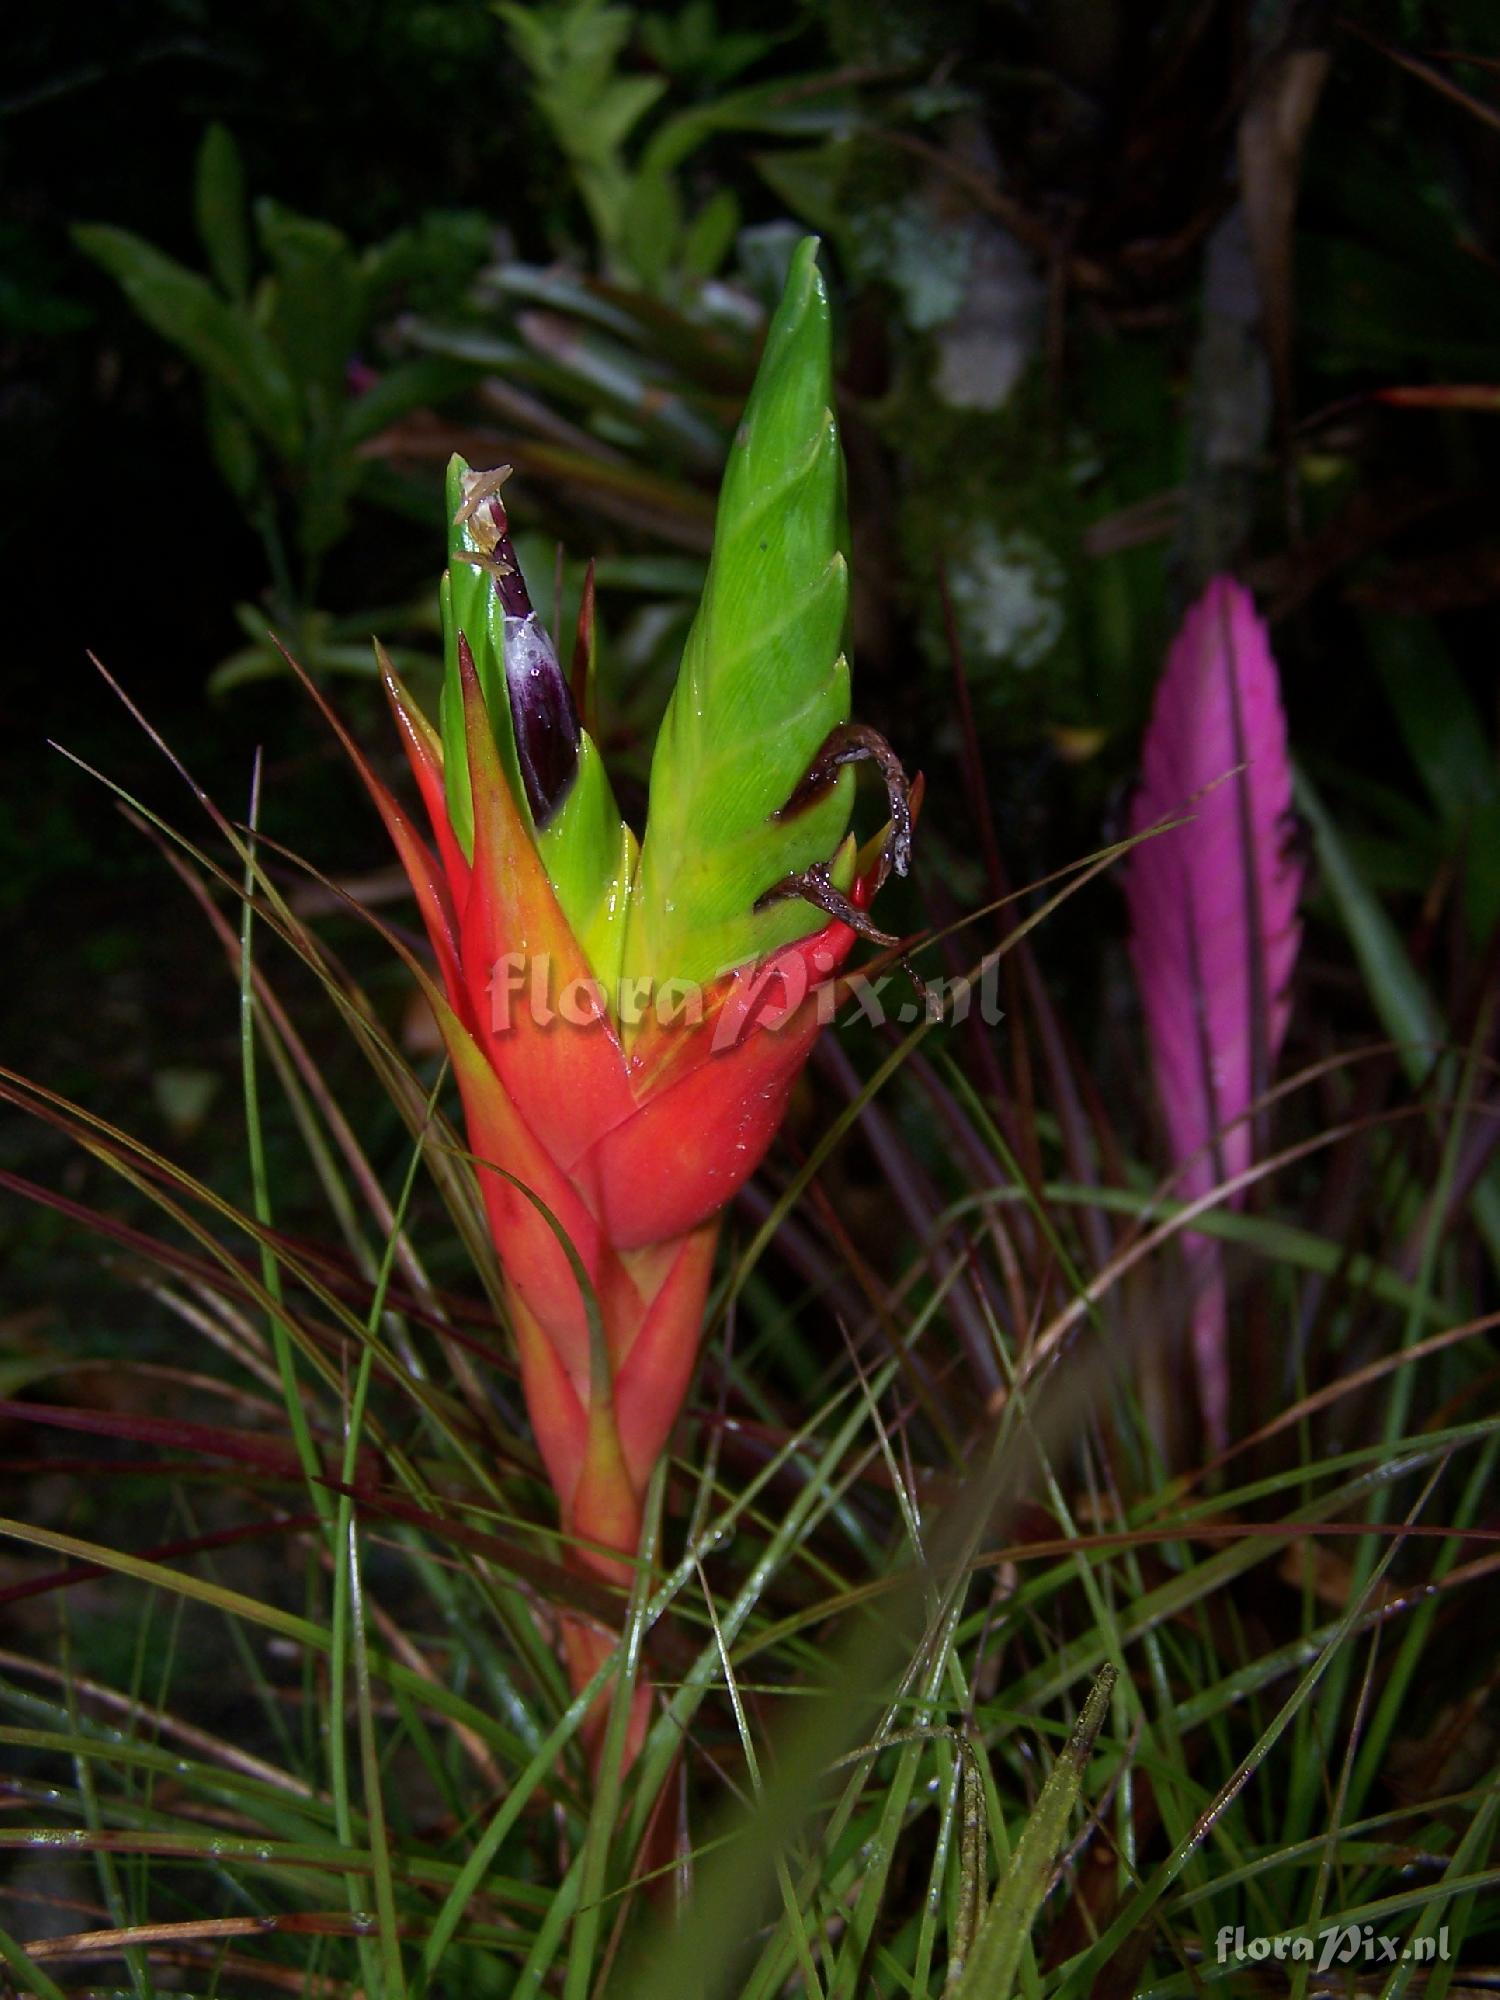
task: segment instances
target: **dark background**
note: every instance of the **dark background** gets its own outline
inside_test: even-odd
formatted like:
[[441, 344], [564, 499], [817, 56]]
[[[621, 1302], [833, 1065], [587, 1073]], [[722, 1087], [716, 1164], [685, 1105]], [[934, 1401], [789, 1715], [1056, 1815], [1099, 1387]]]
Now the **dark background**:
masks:
[[[698, 54], [663, 71], [648, 9], [638, 10], [618, 61], [621, 75], [665, 75], [672, 108], [746, 82], [834, 74], [848, 81], [852, 124], [834, 179], [764, 166], [785, 141], [721, 133], [682, 170], [692, 204], [732, 189], [746, 226], [786, 217], [818, 225], [830, 185], [839, 197], [823, 259], [835, 291], [860, 606], [859, 705], [929, 777], [928, 878], [975, 902], [985, 888], [940, 596], [984, 534], [1032, 536], [1060, 578], [1061, 637], [1024, 673], [968, 653], [979, 763], [1012, 878], [1023, 881], [1089, 849], [1115, 826], [1172, 619], [1214, 565], [1237, 565], [1272, 613], [1297, 752], [1322, 775], [1377, 888], [1463, 1016], [1488, 947], [1495, 902], [1483, 811], [1443, 818], [1441, 751], [1422, 746], [1371, 649], [1371, 624], [1406, 632], [1418, 685], [1431, 648], [1430, 737], [1480, 718], [1491, 766], [1500, 539], [1491, 478], [1496, 415], [1381, 407], [1376, 390], [1492, 380], [1500, 343], [1496, 224], [1500, 33], [1487, 5], [1087, 7], [1083, 4], [701, 8]], [[86, 661], [93, 650], [233, 817], [242, 814], [258, 747], [275, 834], [334, 874], [383, 868], [381, 837], [304, 697], [284, 679], [208, 694], [213, 666], [244, 639], [232, 607], [270, 603], [264, 551], [207, 451], [200, 378], [70, 238], [76, 222], [117, 224], [201, 271], [191, 187], [205, 128], [222, 123], [241, 150], [247, 187], [370, 244], [436, 210], [478, 216], [511, 258], [588, 273], [605, 262], [558, 145], [500, 20], [480, 3], [221, 6], [141, 2], [12, 20], [0, 138], [0, 532], [8, 623], [0, 688], [0, 914], [7, 967], [0, 1034], [7, 1063], [162, 1141], [180, 1135], [198, 1172], [237, 1174], [233, 986], [187, 900], [102, 788], [46, 746], [53, 739], [199, 833], [192, 800]], [[934, 391], [945, 324], [901, 276], [899, 220], [927, 204], [938, 228], [1005, 227], [1042, 298], [1028, 362], [1004, 410], [977, 416], [944, 408]], [[1311, 49], [1330, 63], [1306, 140], [1273, 186], [1296, 208], [1291, 253], [1276, 289], [1252, 302], [1241, 382], [1223, 378], [1206, 413], [1201, 379], [1216, 312], [1208, 246], [1243, 195], [1245, 120], [1274, 65]], [[439, 559], [436, 475], [409, 478], [403, 502], [358, 500], [318, 579], [320, 606], [348, 614], [430, 590]], [[1049, 964], [1082, 1039], [1101, 1045], [1120, 1006], [1117, 909], [1055, 930]], [[23, 1206], [9, 1205], [0, 1233], [25, 1308], [90, 1280], [76, 1240]], [[561, 500], [543, 523], [578, 555], [651, 551], [653, 539]], [[89, 1176], [56, 1136], [7, 1116], [0, 1164], [45, 1178]], [[1364, 1015], [1342, 938], [1314, 920], [1310, 978], [1324, 1008]], [[163, 1108], [162, 1069], [225, 1073], [206, 1119]], [[649, 732], [620, 686], [622, 792], [638, 789]], [[1239, 395], [1249, 442], [1227, 473], [1208, 448]], [[715, 77], [715, 52], [758, 32], [765, 43], [732, 81]], [[339, 686], [366, 741], [384, 730], [366, 685]], [[327, 1057], [352, 1092], [367, 1086], [329, 1039]], [[977, 311], [972, 261], [949, 312]], [[1450, 683], [1468, 704], [1457, 721], [1442, 710]], [[1132, 508], [1161, 521], [1131, 541]], [[472, 390], [440, 406], [461, 421]]]

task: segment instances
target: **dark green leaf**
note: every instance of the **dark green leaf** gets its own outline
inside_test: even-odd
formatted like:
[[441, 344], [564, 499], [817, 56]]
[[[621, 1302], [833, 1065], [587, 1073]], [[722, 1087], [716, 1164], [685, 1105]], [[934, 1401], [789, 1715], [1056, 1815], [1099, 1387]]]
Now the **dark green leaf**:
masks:
[[236, 144], [226, 127], [214, 122], [207, 128], [199, 151], [195, 184], [195, 206], [198, 231], [214, 275], [229, 297], [239, 304], [248, 297], [251, 286], [251, 254], [243, 164]]
[[371, 388], [350, 399], [344, 408], [341, 433], [344, 444], [349, 447], [377, 434], [416, 408], [444, 401], [474, 382], [473, 369], [435, 356], [401, 363], [387, 371]]
[[257, 493], [261, 479], [260, 457], [252, 428], [228, 394], [215, 380], [205, 382], [205, 413], [210, 445], [216, 464], [231, 490], [242, 504], [250, 502]]
[[681, 199], [674, 180], [664, 172], [644, 168], [632, 184], [622, 212], [622, 249], [625, 260], [648, 290], [659, 291], [677, 259], [683, 224]]
[[1409, 754], [1438, 813], [1450, 826], [1462, 819], [1470, 808], [1497, 796], [1495, 761], [1479, 715], [1435, 629], [1426, 619], [1383, 617], [1366, 618], [1364, 628], [1373, 659], [1403, 732]]
[[359, 265], [343, 233], [325, 223], [294, 214], [267, 200], [257, 204], [257, 222], [262, 243], [276, 275], [274, 321], [289, 369], [321, 421], [330, 422], [344, 401], [346, 370], [355, 353], [366, 319], [365, 282]]
[[687, 230], [683, 240], [679, 261], [683, 273], [691, 277], [708, 278], [718, 271], [730, 251], [740, 224], [740, 205], [732, 191], [721, 187], [701, 209]]
[[653, 135], [643, 157], [643, 166], [662, 172], [671, 172], [716, 133], [728, 131], [746, 131], [809, 138], [847, 131], [854, 117], [852, 99], [848, 93], [817, 78], [783, 78], [719, 96], [712, 102], [682, 112], [663, 122]]
[[296, 459], [302, 446], [301, 425], [291, 382], [272, 342], [246, 312], [221, 300], [210, 284], [132, 233], [105, 225], [76, 225], [72, 234], [79, 247], [115, 277], [141, 316], [226, 391], [251, 422], [282, 456]]

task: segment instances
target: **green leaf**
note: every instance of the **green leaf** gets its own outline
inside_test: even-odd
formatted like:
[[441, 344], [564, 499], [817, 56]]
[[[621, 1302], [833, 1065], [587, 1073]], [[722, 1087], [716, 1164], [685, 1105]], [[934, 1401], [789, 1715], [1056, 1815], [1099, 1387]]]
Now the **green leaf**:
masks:
[[1433, 625], [1424, 618], [1370, 617], [1363, 621], [1372, 656], [1402, 730], [1406, 745], [1450, 846], [1462, 852], [1465, 898], [1473, 938], [1482, 945], [1500, 916], [1500, 778], [1483, 719]]
[[683, 230], [682, 203], [674, 180], [665, 173], [645, 169], [636, 177], [622, 210], [622, 253], [627, 263], [648, 290], [659, 291], [677, 257]]
[[709, 575], [653, 758], [648, 823], [625, 957], [631, 972], [703, 981], [808, 933], [824, 920], [809, 904], [789, 899], [756, 914], [755, 901], [782, 877], [833, 856], [847, 826], [852, 786], [846, 772], [815, 805], [784, 822], [775, 819], [831, 730], [849, 719], [849, 676], [843, 648], [848, 599], [842, 459], [831, 403], [831, 340], [827, 299], [816, 265], [817, 240], [808, 238], [797, 252], [722, 483]]
[[298, 494], [297, 527], [298, 544], [312, 576], [318, 559], [344, 537], [349, 525], [349, 503], [364, 471], [361, 461], [339, 450], [337, 446], [321, 444], [309, 453], [309, 472]]
[[728, 131], [748, 131], [806, 139], [838, 134], [852, 127], [855, 117], [851, 95], [839, 86], [816, 77], [792, 77], [746, 87], [677, 113], [663, 122], [653, 134], [643, 154], [643, 166], [665, 172], [672, 171], [715, 134]]
[[17, 1990], [35, 1995], [38, 2000], [66, 2000], [64, 1993], [39, 1965], [35, 1963], [27, 1951], [5, 1931], [0, 1930], [0, 1957], [10, 1969], [15, 1978]]
[[255, 206], [260, 238], [277, 277], [273, 319], [288, 366], [321, 424], [331, 424], [344, 403], [346, 367], [357, 346], [366, 318], [365, 284], [360, 265], [343, 233], [330, 225], [294, 213], [266, 199]]
[[491, 226], [486, 216], [471, 210], [431, 210], [422, 215], [417, 223], [366, 249], [358, 259], [372, 308], [382, 314], [395, 302], [407, 312], [446, 311], [460, 306], [477, 271], [491, 255]]
[[784, 30], [780, 35], [755, 32], [731, 32], [719, 18], [711, 0], [691, 0], [675, 18], [643, 11], [639, 21], [640, 40], [657, 65], [677, 78], [719, 88], [796, 30]]
[[349, 400], [343, 409], [340, 436], [345, 448], [364, 442], [418, 407], [443, 401], [469, 386], [475, 380], [472, 368], [434, 355], [403, 362], [386, 371], [372, 387]]
[[592, 107], [588, 123], [570, 137], [570, 147], [577, 156], [602, 161], [617, 149], [666, 90], [665, 79], [649, 77], [625, 77], [612, 82]]
[[790, 213], [837, 241], [840, 222], [846, 219], [841, 212], [844, 172], [840, 148], [834, 143], [812, 147], [791, 148], [752, 155], [754, 166]]
[[570, 792], [538, 838], [538, 847], [559, 901], [597, 979], [613, 994], [621, 972], [632, 885], [639, 852], [632, 830], [622, 820], [598, 749], [586, 730], [581, 732], [578, 767]]
[[1416, 970], [1389, 915], [1371, 893], [1355, 865], [1338, 826], [1304, 773], [1298, 773], [1295, 780], [1296, 807], [1312, 829], [1321, 875], [1357, 957], [1376, 1010], [1414, 1086], [1427, 1078], [1446, 1037], [1446, 1028], [1433, 999]]
[[1107, 1665], [1096, 1678], [1068, 1741], [1049, 1774], [997, 1887], [966, 1964], [950, 1969], [949, 2000], [1010, 2000], [1023, 1950], [1047, 1890], [1056, 1859], [1063, 1846], [1088, 1760], [1108, 1707], [1116, 1677], [1115, 1668]]
[[1423, 368], [1456, 381], [1485, 381], [1494, 367], [1495, 341], [1500, 335], [1500, 289], [1482, 266], [1451, 259], [1447, 271], [1434, 270], [1430, 255], [1424, 267], [1410, 257], [1391, 255], [1350, 240], [1298, 230], [1296, 288], [1299, 321], [1314, 337], [1307, 349], [1323, 372]]
[[732, 245], [740, 223], [740, 205], [732, 191], [722, 187], [709, 200], [690, 224], [683, 239], [679, 261], [684, 274], [698, 278], [711, 277], [722, 265]]
[[1475, 806], [1464, 831], [1465, 903], [1469, 918], [1471, 937], [1481, 946], [1488, 940], [1500, 918], [1500, 799], [1492, 797]]
[[1493, 800], [1500, 789], [1493, 757], [1479, 713], [1432, 624], [1424, 619], [1379, 616], [1361, 621], [1371, 654], [1405, 738], [1407, 749], [1437, 812], [1451, 826], [1461, 822], [1469, 808]]
[[104, 225], [76, 225], [72, 232], [75, 244], [114, 276], [141, 317], [188, 356], [208, 376], [219, 384], [281, 456], [296, 459], [302, 446], [301, 423], [292, 384], [272, 341], [246, 312], [222, 300], [207, 281], [130, 232]]
[[237, 499], [245, 506], [252, 501], [260, 486], [260, 457], [252, 427], [231, 398], [218, 382], [211, 379], [205, 383], [205, 416], [211, 450], [219, 470]]
[[251, 285], [251, 254], [243, 164], [237, 146], [228, 130], [216, 121], [207, 128], [199, 151], [195, 182], [195, 207], [198, 232], [214, 275], [231, 299], [240, 304], [249, 296]]
[[501, 4], [496, 9], [510, 30], [517, 52], [533, 75], [535, 102], [568, 160], [602, 243], [611, 255], [618, 251], [632, 178], [619, 154], [622, 144], [667, 88], [665, 77], [617, 74], [617, 61], [634, 28], [634, 10], [596, 0], [573, 0], [573, 5], [544, 7]]
[[[1394, 923], [1361, 877], [1341, 832], [1304, 772], [1294, 776], [1294, 796], [1298, 811], [1312, 828], [1322, 879], [1352, 945], [1375, 1008], [1413, 1087], [1420, 1089], [1451, 1060], [1442, 1054], [1451, 1046], [1448, 1026], [1405, 948]], [[1500, 1265], [1500, 1184], [1492, 1168], [1477, 1184], [1471, 1196], [1473, 1215], [1493, 1261]]]

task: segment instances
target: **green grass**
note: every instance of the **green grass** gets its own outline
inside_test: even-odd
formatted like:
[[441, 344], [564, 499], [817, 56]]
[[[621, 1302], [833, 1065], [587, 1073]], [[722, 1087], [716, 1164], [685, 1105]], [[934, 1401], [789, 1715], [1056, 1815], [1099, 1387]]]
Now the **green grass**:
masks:
[[[98, 1398], [68, 1352], [26, 1377], [36, 1458], [84, 1413], [101, 1453], [0, 1524], [21, 1628], [0, 1656], [1, 1849], [49, 1865], [54, 1908], [14, 1875], [0, 1953], [22, 1993], [492, 1995], [1041, 1999], [1250, 1991], [1254, 1965], [1217, 1962], [1215, 1941], [1369, 1924], [1398, 1943], [1444, 1935], [1449, 1960], [1361, 1972], [1360, 1991], [1439, 1993], [1496, 1956], [1493, 1659], [1462, 1639], [1500, 1562], [1487, 1505], [1500, 1438], [1479, 1177], [1459, 1186], [1453, 1164], [1489, 1069], [1462, 1050], [1405, 1078], [1367, 1047], [1327, 1053], [1273, 1093], [1278, 1149], [1257, 1164], [1258, 1206], [1231, 1215], [1180, 1202], [1096, 1109], [1085, 1167], [1042, 1101], [1023, 1169], [1009, 1106], [976, 1087], [960, 1028], [847, 1040], [863, 1080], [796, 1162], [783, 1150], [772, 1211], [724, 1260], [696, 1392], [657, 1485], [633, 1588], [617, 1595], [566, 1568], [520, 1402], [482, 1227], [442, 1076], [412, 1069], [365, 994], [296, 914], [280, 856], [221, 816], [203, 844], [142, 813], [227, 952], [242, 1030], [244, 1209], [81, 1107], [7, 1073], [0, 1088], [153, 1205], [160, 1223], [115, 1237], [153, 1289], [122, 1294], [121, 1313], [177, 1324], [183, 1365], [172, 1385], [143, 1369], [136, 1398]], [[1183, 1316], [1175, 1238], [1187, 1225], [1215, 1232], [1235, 1259], [1235, 1313], [1267, 1347], [1241, 1384], [1237, 1441], [1212, 1464], [1173, 1400]], [[409, 1134], [373, 1160], [309, 1056], [279, 989], [311, 971]], [[835, 1211], [877, 1112], [903, 1142], [900, 1182], [863, 1184], [878, 1225], [825, 1236], [815, 1286], [785, 1260], [783, 1226]], [[262, 1130], [271, 1087], [285, 1097], [325, 1203], [323, 1238], [281, 1228]], [[623, 1668], [570, 1697], [553, 1648], [560, 1606], [611, 1619]], [[1044, 923], [1111, 863], [1110, 850], [1026, 901], [1006, 953], [1045, 949]], [[1382, 1191], [1357, 1243], [1326, 1234], [1317, 1187], [1334, 1172]], [[424, 1250], [458, 1232], [480, 1277], [465, 1293], [434, 1284]], [[606, 1683], [614, 1703], [600, 1783], [591, 1784], [578, 1730]], [[646, 1746], [626, 1769], [623, 1730], [637, 1679], [659, 1691]], [[115, 1519], [109, 1493], [129, 1479], [160, 1505]], [[646, 1837], [656, 1813], [683, 1833], [669, 1860]]]

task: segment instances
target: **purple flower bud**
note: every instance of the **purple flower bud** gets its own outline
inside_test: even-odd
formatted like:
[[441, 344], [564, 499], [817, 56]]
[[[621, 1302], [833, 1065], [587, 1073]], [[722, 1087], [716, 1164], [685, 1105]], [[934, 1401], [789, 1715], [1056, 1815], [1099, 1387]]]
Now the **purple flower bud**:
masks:
[[[573, 698], [550, 637], [529, 605], [521, 616], [513, 614], [507, 603], [504, 624], [504, 664], [511, 707], [519, 766], [534, 824], [540, 830], [558, 809], [569, 791], [578, 765], [580, 726]], [[518, 570], [512, 580], [523, 603], [527, 595]]]
[[493, 474], [465, 476], [474, 482], [466, 510], [470, 532], [482, 553], [504, 612], [503, 658], [519, 767], [534, 825], [540, 830], [550, 821], [569, 791], [578, 765], [580, 726], [575, 703], [552, 641], [533, 609], [509, 531], [507, 514], [499, 491], [506, 469]]

